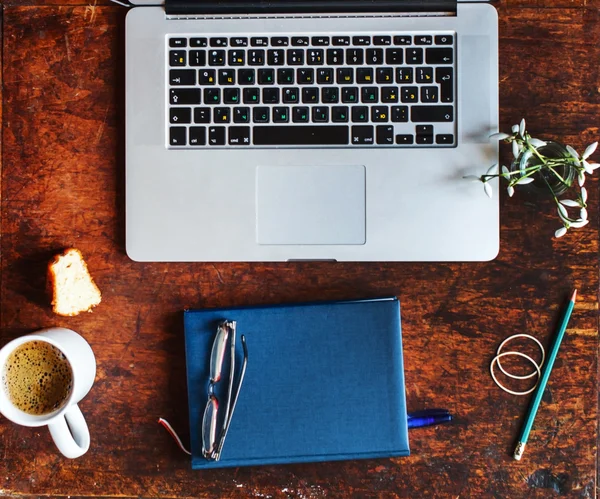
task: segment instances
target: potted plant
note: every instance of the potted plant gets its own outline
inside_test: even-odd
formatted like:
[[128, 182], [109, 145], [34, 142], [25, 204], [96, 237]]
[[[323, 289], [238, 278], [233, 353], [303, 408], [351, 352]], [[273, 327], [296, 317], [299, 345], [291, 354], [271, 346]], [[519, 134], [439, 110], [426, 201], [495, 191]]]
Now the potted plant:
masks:
[[558, 214], [563, 226], [556, 230], [555, 237], [562, 237], [571, 228], [580, 228], [589, 223], [587, 209], [587, 192], [584, 186], [586, 174], [592, 174], [596, 169], [600, 168], [600, 164], [587, 162], [596, 149], [599, 142], [595, 142], [587, 147], [581, 156], [569, 145], [565, 146], [559, 143], [532, 138], [526, 129], [525, 119], [512, 127], [512, 134], [496, 133], [490, 137], [512, 145], [514, 160], [509, 167], [494, 165], [484, 174], [480, 176], [469, 175], [465, 177], [482, 182], [486, 194], [492, 198], [492, 189], [489, 180], [500, 177], [506, 181], [508, 194], [511, 198], [515, 191], [515, 187], [528, 185], [530, 189], [549, 194], [556, 203]]

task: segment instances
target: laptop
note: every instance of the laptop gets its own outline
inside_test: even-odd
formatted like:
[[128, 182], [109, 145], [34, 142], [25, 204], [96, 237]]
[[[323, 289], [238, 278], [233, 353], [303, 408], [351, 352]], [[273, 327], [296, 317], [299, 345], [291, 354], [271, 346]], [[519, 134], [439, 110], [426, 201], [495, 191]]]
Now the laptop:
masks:
[[496, 9], [487, 2], [447, 0], [237, 0], [134, 0], [126, 20], [126, 252], [135, 261], [483, 261], [495, 258], [499, 249], [499, 197], [487, 198], [480, 183], [463, 179], [465, 175], [480, 175], [498, 161], [498, 145], [488, 138], [498, 127], [498, 25]]

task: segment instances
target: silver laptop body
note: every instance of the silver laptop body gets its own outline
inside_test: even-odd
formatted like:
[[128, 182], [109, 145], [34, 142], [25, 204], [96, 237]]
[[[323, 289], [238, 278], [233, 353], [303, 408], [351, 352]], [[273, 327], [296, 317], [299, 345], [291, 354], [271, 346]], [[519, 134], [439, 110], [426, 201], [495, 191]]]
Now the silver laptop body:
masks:
[[[427, 7], [441, 2], [422, 2], [423, 9], [414, 9], [414, 1], [324, 2], [315, 5], [334, 5], [329, 12], [305, 11], [310, 2], [270, 2], [248, 2], [248, 12], [240, 11], [240, 2], [230, 2], [231, 9], [221, 9], [227, 2], [187, 2], [145, 1], [128, 12], [126, 24], [126, 251], [135, 261], [483, 261], [495, 258], [499, 249], [499, 209], [496, 183], [494, 199], [487, 198], [480, 183], [463, 179], [465, 175], [480, 175], [498, 161], [498, 145], [488, 139], [498, 126], [498, 43], [496, 10], [486, 2], [447, 2], [440, 12]], [[362, 11], [370, 4], [380, 4], [384, 10]], [[337, 90], [324, 90], [331, 81]], [[337, 53], [345, 60], [338, 65]]]

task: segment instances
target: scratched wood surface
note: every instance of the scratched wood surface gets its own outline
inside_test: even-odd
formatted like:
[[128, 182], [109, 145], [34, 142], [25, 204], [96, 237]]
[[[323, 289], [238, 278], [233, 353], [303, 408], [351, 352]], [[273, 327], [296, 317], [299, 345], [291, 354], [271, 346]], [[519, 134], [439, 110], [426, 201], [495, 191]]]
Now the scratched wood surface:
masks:
[[[558, 224], [551, 202], [518, 194], [511, 199], [501, 195], [501, 252], [494, 262], [455, 264], [198, 264], [143, 264], [131, 262], [124, 253], [124, 105], [123, 84], [124, 10], [105, 1], [92, 6], [77, 1], [5, 1], [3, 11], [3, 110], [0, 344], [35, 329], [59, 324], [80, 331], [92, 345], [99, 363], [96, 384], [81, 405], [92, 434], [92, 448], [84, 457], [69, 462], [58, 454], [46, 429], [23, 428], [0, 419], [0, 496], [242, 497], [596, 497], [598, 389], [598, 180], [588, 181], [591, 224], [557, 241], [551, 237]], [[187, 459], [155, 420], [166, 417], [187, 441], [189, 437], [181, 310], [187, 308], [368, 297], [395, 294], [401, 298], [408, 410], [446, 406], [457, 416], [454, 424], [411, 431], [411, 457], [403, 458], [192, 472]], [[501, 39], [501, 122], [505, 130], [525, 115], [531, 132], [544, 138], [559, 139], [580, 149], [600, 137], [600, 1], [518, 0], [498, 4]], [[490, 380], [487, 367], [499, 342], [510, 334], [526, 331], [548, 344], [563, 301], [573, 287], [580, 289], [580, 296], [522, 463], [509, 457], [529, 399], [503, 394]], [[93, 313], [74, 318], [54, 317], [43, 292], [46, 262], [54, 252], [71, 245], [81, 249], [103, 294], [103, 302]]]

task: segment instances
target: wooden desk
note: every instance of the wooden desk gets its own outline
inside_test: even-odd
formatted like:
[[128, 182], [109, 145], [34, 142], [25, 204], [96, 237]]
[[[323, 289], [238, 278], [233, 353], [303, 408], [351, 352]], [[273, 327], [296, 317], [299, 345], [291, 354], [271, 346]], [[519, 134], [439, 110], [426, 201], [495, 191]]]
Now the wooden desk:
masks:
[[[81, 0], [5, 0], [3, 30], [3, 105], [1, 319], [0, 344], [38, 328], [59, 324], [83, 333], [96, 352], [98, 367], [96, 385], [81, 405], [92, 434], [92, 449], [84, 457], [69, 462], [58, 454], [46, 429], [23, 428], [0, 419], [0, 496], [297, 497], [552, 497], [559, 494], [575, 497], [596, 496], [598, 376], [598, 180], [588, 181], [591, 224], [556, 241], [552, 236], [559, 225], [551, 201], [531, 201], [523, 195], [501, 196], [501, 252], [494, 262], [455, 264], [299, 264], [141, 264], [130, 261], [124, 251], [124, 9], [104, 1], [93, 7]], [[366, 297], [397, 294], [402, 300], [408, 408], [449, 407], [458, 416], [454, 424], [411, 431], [412, 457], [406, 458], [191, 472], [188, 460], [156, 421], [161, 415], [189, 438], [181, 310], [185, 308]], [[499, 4], [501, 61], [501, 124], [505, 130], [525, 115], [532, 134], [559, 139], [580, 149], [600, 138], [600, 0], [512, 0]], [[509, 334], [527, 331], [547, 344], [559, 314], [559, 305], [573, 287], [579, 288], [579, 299], [522, 463], [510, 456], [529, 399], [504, 394], [491, 381], [487, 368], [498, 343]], [[81, 249], [103, 294], [103, 302], [93, 313], [74, 318], [53, 316], [43, 292], [46, 260], [56, 251], [71, 244]], [[510, 152], [503, 150], [503, 162], [510, 162]]]

